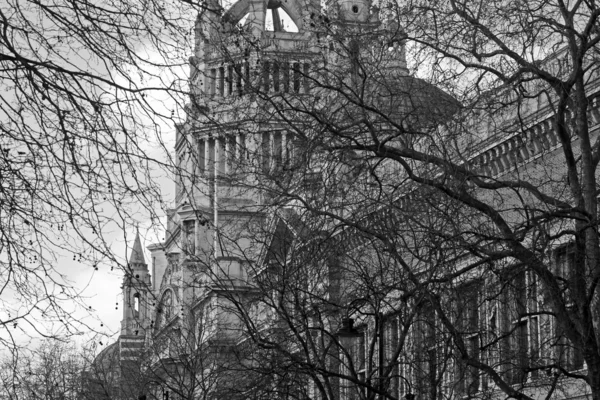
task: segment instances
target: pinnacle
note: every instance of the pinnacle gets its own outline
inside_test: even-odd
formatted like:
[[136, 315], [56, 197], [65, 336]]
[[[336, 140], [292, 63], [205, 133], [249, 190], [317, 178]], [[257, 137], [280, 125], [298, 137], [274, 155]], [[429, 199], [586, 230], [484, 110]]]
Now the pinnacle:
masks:
[[139, 229], [136, 233], [136, 235], [132, 249], [131, 255], [130, 257], [129, 264], [145, 264], [145, 262], [143, 250], [141, 243], [139, 232]]

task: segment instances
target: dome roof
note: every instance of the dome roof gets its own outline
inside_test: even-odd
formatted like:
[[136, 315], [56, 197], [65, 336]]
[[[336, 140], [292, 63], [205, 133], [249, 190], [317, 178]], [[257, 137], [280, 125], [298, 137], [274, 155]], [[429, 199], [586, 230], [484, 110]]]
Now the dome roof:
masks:
[[452, 96], [435, 86], [421, 79], [405, 75], [400, 75], [387, 80], [386, 84], [378, 90], [373, 91], [374, 97], [373, 101], [377, 104], [378, 109], [383, 115], [387, 115], [396, 122], [402, 122], [412, 125], [427, 126], [438, 125], [446, 121], [461, 108], [461, 104]]
[[97, 367], [103, 366], [110, 366], [118, 355], [119, 346], [118, 348], [118, 342], [114, 342], [103, 349], [95, 358], [92, 364]]

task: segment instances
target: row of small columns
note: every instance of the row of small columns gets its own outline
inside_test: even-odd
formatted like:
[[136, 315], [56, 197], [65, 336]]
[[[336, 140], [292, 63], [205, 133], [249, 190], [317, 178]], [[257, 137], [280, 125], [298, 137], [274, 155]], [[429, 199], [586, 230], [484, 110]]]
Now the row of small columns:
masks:
[[234, 173], [240, 164], [247, 165], [244, 161], [254, 157], [258, 157], [259, 165], [263, 172], [269, 172], [279, 168], [292, 157], [292, 136], [281, 130], [263, 132], [256, 141], [255, 136], [249, 137], [242, 134], [218, 138], [198, 139], [198, 159], [197, 168], [200, 175], [211, 177], [215, 175], [226, 175]]
[[479, 155], [474, 161], [474, 165], [483, 175], [490, 176], [496, 176], [531, 158], [556, 145], [558, 140], [554, 126], [553, 120], [547, 120], [524, 132], [505, 141]]
[[[265, 92], [300, 93], [308, 93], [309, 89], [309, 82], [308, 77], [310, 64], [305, 62], [295, 62], [263, 61], [261, 65], [259, 89]], [[204, 93], [210, 96], [226, 97], [231, 96], [241, 96], [251, 90], [251, 70], [249, 60], [244, 60], [243, 62], [208, 68], [204, 78]]]

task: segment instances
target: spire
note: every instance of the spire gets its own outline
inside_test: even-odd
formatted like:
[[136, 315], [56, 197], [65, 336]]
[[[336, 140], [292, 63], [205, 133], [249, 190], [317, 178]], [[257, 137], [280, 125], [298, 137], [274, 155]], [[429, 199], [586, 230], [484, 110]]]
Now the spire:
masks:
[[148, 321], [149, 315], [148, 303], [149, 297], [150, 277], [147, 264], [146, 265], [139, 232], [136, 226], [136, 234], [132, 248], [128, 266], [124, 273], [122, 289], [123, 301], [123, 317], [121, 321], [121, 335], [134, 336], [140, 334], [143, 339], [144, 331], [149, 325]]
[[139, 229], [136, 228], [136, 235], [132, 249], [132, 250], [129, 262], [130, 265], [135, 264], [145, 264], [145, 262], [143, 250], [141, 243], [139, 232]]

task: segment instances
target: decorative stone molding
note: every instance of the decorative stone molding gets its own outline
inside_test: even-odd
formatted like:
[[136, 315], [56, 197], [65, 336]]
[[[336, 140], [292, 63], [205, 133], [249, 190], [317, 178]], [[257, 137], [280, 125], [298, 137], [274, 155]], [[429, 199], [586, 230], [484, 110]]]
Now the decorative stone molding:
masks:
[[[504, 174], [512, 169], [556, 148], [561, 144], [557, 134], [554, 118], [549, 117], [528, 128], [517, 133], [487, 148], [472, 158], [470, 164], [473, 170], [485, 176], [494, 177]], [[600, 124], [600, 96], [591, 97], [588, 112], [588, 119], [591, 127]], [[568, 113], [567, 118], [567, 123], [574, 117]]]

